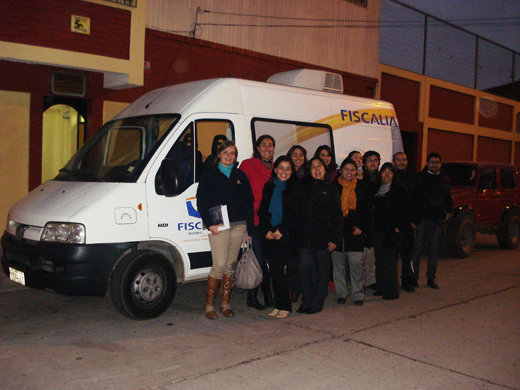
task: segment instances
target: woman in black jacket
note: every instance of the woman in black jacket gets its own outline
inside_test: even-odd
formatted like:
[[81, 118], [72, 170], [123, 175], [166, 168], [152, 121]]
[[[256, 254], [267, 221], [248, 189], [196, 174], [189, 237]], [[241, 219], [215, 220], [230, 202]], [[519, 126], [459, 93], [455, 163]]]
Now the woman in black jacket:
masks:
[[287, 156], [280, 156], [274, 163], [271, 178], [264, 186], [262, 200], [258, 214], [260, 220], [259, 227], [265, 239], [263, 245], [263, 255], [268, 261], [270, 274], [274, 292], [274, 309], [267, 315], [281, 319], [285, 318], [293, 311], [289, 293], [289, 286], [285, 272], [285, 268], [293, 255], [293, 237], [294, 221], [289, 220], [292, 201], [291, 197], [296, 179], [293, 175], [294, 167], [291, 157]]
[[347, 282], [347, 275], [350, 274], [350, 280], [352, 288], [352, 295], [355, 305], [359, 306], [363, 305], [365, 278], [363, 251], [364, 252], [366, 232], [370, 229], [372, 218], [371, 202], [367, 188], [356, 178], [357, 167], [355, 161], [348, 158], [341, 163], [339, 179], [334, 182], [339, 191], [343, 216], [343, 240], [332, 254], [333, 266], [333, 274], [338, 304], [345, 304], [348, 293]]
[[[221, 283], [222, 287], [220, 306], [221, 312], [227, 317], [233, 317], [234, 314], [230, 307], [229, 302], [232, 285], [232, 275], [233, 265], [237, 260], [238, 254], [246, 232], [251, 232], [254, 224], [253, 193], [247, 175], [236, 167], [236, 161], [238, 152], [234, 142], [227, 140], [219, 145], [216, 163], [214, 167], [205, 173], [199, 183], [197, 194], [197, 206], [203, 222], [210, 232], [209, 237], [213, 261], [213, 265], [209, 275], [206, 292], [205, 311], [206, 318], [216, 319], [217, 315], [215, 311], [215, 299]], [[222, 224], [215, 223], [209, 209], [226, 204], [229, 216], [230, 228], [225, 230], [221, 230]]]
[[387, 300], [399, 299], [398, 260], [399, 233], [411, 224], [410, 211], [410, 200], [406, 187], [398, 183], [393, 164], [387, 162], [382, 166], [379, 174], [381, 184], [374, 198], [373, 237], [376, 262], [376, 277], [377, 291], [373, 294]]
[[325, 163], [319, 158], [313, 158], [310, 162], [310, 174], [299, 181], [295, 194], [293, 205], [294, 214], [290, 217], [296, 226], [296, 245], [298, 253], [299, 276], [302, 292], [302, 302], [300, 307], [296, 312], [300, 313], [313, 314], [322, 310], [327, 291], [330, 278], [331, 261], [330, 252], [334, 250], [341, 240], [342, 215], [338, 191], [334, 185], [328, 181], [324, 180], [325, 172]]

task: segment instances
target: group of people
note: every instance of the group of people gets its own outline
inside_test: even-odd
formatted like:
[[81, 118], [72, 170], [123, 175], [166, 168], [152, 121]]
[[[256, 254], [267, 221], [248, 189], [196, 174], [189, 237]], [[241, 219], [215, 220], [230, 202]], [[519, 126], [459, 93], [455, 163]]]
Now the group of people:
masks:
[[[238, 149], [232, 141], [227, 140], [219, 144], [213, 166], [201, 178], [197, 193], [197, 206], [204, 224], [208, 226], [213, 263], [206, 286], [205, 316], [210, 319], [218, 318], [215, 304], [217, 293], [221, 287], [220, 312], [227, 317], [235, 316], [229, 302], [232, 286], [233, 266], [237, 259], [245, 235], [251, 237], [253, 250], [262, 270], [263, 278], [260, 288], [263, 294], [263, 305], [258, 299], [259, 288], [247, 290], [247, 305], [258, 310], [272, 308], [268, 316], [283, 319], [292, 313], [292, 304], [301, 300], [297, 313], [312, 314], [322, 311], [330, 284], [335, 289], [338, 304], [345, 304], [350, 294], [355, 305], [362, 307], [366, 289], [374, 289], [373, 295], [388, 300], [399, 299], [398, 257], [402, 258], [401, 289], [413, 293], [418, 286], [420, 260], [424, 245], [428, 241], [427, 285], [434, 289], [440, 288], [435, 280], [440, 237], [444, 221], [451, 217], [453, 206], [449, 184], [441, 172], [441, 155], [431, 152], [422, 172], [416, 175], [409, 171], [406, 153], [395, 153], [392, 163], [387, 161], [380, 167], [380, 155], [377, 151], [351, 152], [338, 168], [333, 152], [328, 145], [320, 146], [309, 160], [306, 149], [300, 145], [293, 146], [286, 155], [273, 159], [276, 143], [270, 135], [257, 138], [254, 156], [237, 164]], [[231, 229], [220, 230], [220, 225], [212, 225], [209, 209], [221, 205], [227, 205]]]

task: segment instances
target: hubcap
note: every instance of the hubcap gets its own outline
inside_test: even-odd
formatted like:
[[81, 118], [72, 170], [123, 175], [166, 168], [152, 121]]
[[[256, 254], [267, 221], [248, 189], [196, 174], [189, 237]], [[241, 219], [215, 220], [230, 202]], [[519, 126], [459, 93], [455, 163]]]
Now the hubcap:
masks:
[[164, 286], [164, 282], [162, 277], [157, 273], [150, 269], [142, 269], [137, 275], [133, 285], [133, 291], [135, 299], [139, 301], [145, 301], [149, 302], [153, 301], [158, 298], [161, 294], [163, 290]]

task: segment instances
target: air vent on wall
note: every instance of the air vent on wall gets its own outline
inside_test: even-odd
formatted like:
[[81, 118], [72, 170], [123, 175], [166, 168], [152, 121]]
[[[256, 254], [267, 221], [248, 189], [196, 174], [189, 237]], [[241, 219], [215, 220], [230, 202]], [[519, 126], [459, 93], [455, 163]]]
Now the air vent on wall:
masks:
[[343, 94], [343, 84], [341, 75], [324, 71], [307, 69], [299, 69], [296, 70], [278, 73], [271, 76], [267, 81], [269, 83], [286, 85], [310, 89]]

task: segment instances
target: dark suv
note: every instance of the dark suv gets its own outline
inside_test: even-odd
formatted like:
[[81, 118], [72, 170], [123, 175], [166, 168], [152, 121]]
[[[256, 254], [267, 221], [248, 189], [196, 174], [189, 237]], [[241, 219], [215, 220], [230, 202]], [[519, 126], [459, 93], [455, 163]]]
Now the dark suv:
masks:
[[463, 162], [448, 162], [442, 164], [442, 172], [449, 178], [454, 205], [454, 216], [447, 224], [445, 234], [445, 242], [449, 250], [458, 257], [468, 257], [474, 249], [476, 232], [496, 234], [500, 247], [507, 249], [514, 249], [520, 244], [520, 177], [513, 166], [491, 163]]

